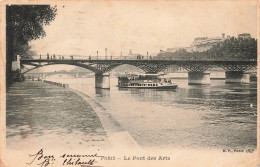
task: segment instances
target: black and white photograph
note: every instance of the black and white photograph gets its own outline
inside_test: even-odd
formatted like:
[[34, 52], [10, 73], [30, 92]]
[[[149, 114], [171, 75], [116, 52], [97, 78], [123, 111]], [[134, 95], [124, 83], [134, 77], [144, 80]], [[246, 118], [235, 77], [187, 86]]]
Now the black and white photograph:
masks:
[[244, 0], [240, 1], [227, 0], [223, 1], [161, 0], [133, 1], [127, 0], [45, 1], [0, 1], [0, 20], [1, 28], [0, 79], [1, 106], [0, 167], [96, 167], [135, 166], [155, 167], [259, 167], [258, 132], [257, 92], [258, 68], [259, 4], [257, 0], [248, 1]]

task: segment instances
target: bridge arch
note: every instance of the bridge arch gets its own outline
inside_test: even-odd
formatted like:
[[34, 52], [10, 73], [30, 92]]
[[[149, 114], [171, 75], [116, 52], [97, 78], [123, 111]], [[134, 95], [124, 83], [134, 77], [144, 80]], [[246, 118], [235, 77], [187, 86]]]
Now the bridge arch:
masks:
[[[171, 65], [177, 65], [185, 69], [190, 72], [201, 72], [210, 70], [213, 66], [218, 66], [222, 68], [226, 71], [247, 71], [251, 69], [257, 65], [257, 61], [229, 61], [195, 60], [188, 61], [186, 60], [97, 60], [93, 60], [89, 59], [87, 60], [81, 59], [77, 60], [70, 59], [72, 60], [44, 59], [29, 59], [27, 60], [21, 60], [21, 64], [26, 65], [30, 65], [35, 66], [30, 71], [39, 67], [50, 65], [60, 64], [69, 65], [73, 65], [81, 67], [89, 70], [97, 74], [97, 73], [101, 74], [104, 73], [109, 72], [118, 66], [125, 64], [132, 65], [141, 69], [147, 73], [157, 73], [165, 69]], [[23, 73], [30, 72], [28, 70]]]
[[167, 68], [170, 64], [158, 64], [154, 63], [140, 62], [124, 62], [120, 63], [112, 64], [105, 69], [104, 72], [110, 72], [116, 68], [123, 65], [129, 65], [137, 68], [145, 72], [146, 73], [158, 73], [162, 71]]
[[115, 70], [119, 68], [120, 69], [122, 67], [126, 66], [127, 69], [127, 67], [132, 68], [137, 71], [139, 70], [143, 72], [145, 72], [143, 69], [133, 64], [126, 63], [122, 63], [122, 64], [111, 65], [111, 66], [107, 68], [105, 72], [113, 72], [111, 71]]
[[47, 66], [52, 65], [69, 65], [81, 67], [89, 70], [95, 73], [96, 73], [100, 72], [95, 68], [89, 65], [78, 63], [49, 63], [40, 65], [30, 64], [23, 64], [25, 65], [29, 65], [34, 66], [33, 68], [29, 69], [21, 74], [26, 74], [28, 72], [38, 68]]
[[142, 62], [120, 62], [109, 64], [98, 64], [92, 65], [81, 63], [77, 63], [65, 62], [67, 63], [61, 62], [52, 62], [54, 63], [38, 64], [27, 63], [23, 65], [29, 65], [34, 66], [34, 67], [22, 73], [23, 74], [38, 68], [51, 65], [71, 65], [81, 67], [89, 70], [95, 73], [106, 73], [110, 72], [116, 68], [121, 66], [123, 65], [127, 65], [135, 67], [145, 72], [146, 73], [157, 73], [161, 72], [171, 66], [176, 66], [181, 67], [187, 70], [187, 68], [181, 64], [173, 64], [169, 63], [163, 64], [152, 63]]

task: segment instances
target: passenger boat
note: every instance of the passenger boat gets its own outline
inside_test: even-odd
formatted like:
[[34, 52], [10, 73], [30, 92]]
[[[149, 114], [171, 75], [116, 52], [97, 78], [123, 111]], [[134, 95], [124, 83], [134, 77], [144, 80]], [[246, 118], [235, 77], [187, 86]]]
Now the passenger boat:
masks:
[[175, 89], [179, 86], [177, 84], [173, 83], [172, 82], [170, 79], [161, 77], [164, 75], [160, 74], [151, 74], [135, 75], [131, 74], [133, 75], [129, 75], [118, 77], [118, 87], [121, 88], [131, 88], [150, 89]]

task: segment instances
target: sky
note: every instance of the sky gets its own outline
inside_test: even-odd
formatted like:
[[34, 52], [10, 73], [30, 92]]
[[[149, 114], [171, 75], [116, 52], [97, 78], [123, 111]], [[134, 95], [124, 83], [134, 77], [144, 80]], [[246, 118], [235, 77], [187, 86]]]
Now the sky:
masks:
[[239, 1], [206, 1], [202, 2], [196, 1], [158, 1], [154, 0], [140, 1], [119, 1], [113, 0], [103, 1], [98, 1], [73, 2], [67, 3], [61, 2], [57, 4], [58, 14], [55, 19], [50, 25], [45, 27], [46, 37], [30, 42], [34, 50], [39, 54], [45, 55], [48, 53], [53, 54], [90, 56], [88, 55], [96, 56], [96, 52], [99, 51], [99, 56], [105, 56], [105, 48], [108, 48], [108, 56], [119, 56], [121, 51], [126, 56], [131, 48], [133, 53], [139, 53], [145, 55], [147, 51], [150, 54], [159, 52], [160, 49], [165, 50], [168, 48], [181, 47], [188, 47], [196, 37], [220, 37], [222, 33], [232, 36], [236, 36], [241, 33], [250, 33], [252, 37], [256, 38], [257, 34], [257, 13], [256, 2]]

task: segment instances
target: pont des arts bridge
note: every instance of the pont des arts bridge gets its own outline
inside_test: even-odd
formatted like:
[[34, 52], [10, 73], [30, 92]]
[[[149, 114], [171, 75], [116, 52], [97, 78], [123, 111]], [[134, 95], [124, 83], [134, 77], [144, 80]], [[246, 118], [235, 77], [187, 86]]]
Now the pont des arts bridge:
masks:
[[234, 60], [230, 61], [226, 60], [186, 60], [158, 59], [153, 59], [147, 56], [147, 59], [131, 59], [127, 57], [107, 57], [109, 56], [101, 57], [88, 57], [84, 59], [81, 57], [80, 59], [75, 57], [71, 56], [65, 59], [62, 55], [57, 58], [48, 56], [48, 58], [30, 59], [21, 59], [19, 63], [20, 63], [22, 68], [26, 67], [23, 65], [29, 65], [33, 67], [22, 73], [24, 74], [34, 69], [50, 65], [58, 65], [58, 64], [78, 66], [89, 70], [95, 73], [95, 88], [110, 88], [110, 76], [109, 72], [115, 68], [121, 65], [126, 64], [135, 66], [141, 69], [146, 73], [155, 74], [160, 72], [172, 65], [176, 65], [185, 69], [188, 71], [188, 84], [210, 84], [210, 70], [215, 67], [220, 67], [224, 69], [226, 74], [226, 83], [250, 83], [250, 74], [249, 70], [255, 70], [257, 67], [257, 61], [253, 60], [252, 61]]

